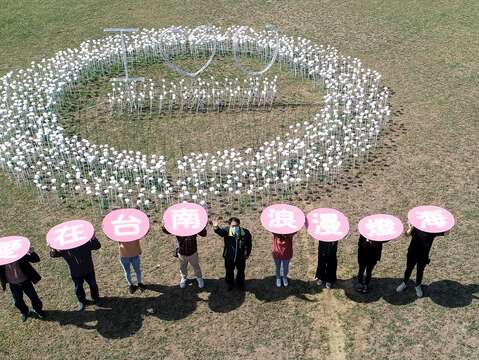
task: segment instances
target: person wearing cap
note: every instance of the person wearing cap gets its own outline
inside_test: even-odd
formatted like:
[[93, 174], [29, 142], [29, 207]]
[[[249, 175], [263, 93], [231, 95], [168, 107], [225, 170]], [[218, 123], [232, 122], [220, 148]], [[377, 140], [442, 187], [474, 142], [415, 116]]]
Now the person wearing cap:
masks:
[[[289, 264], [291, 259], [293, 255], [293, 238], [296, 233], [290, 234], [279, 234], [273, 233], [272, 252], [273, 259], [275, 264], [276, 287], [280, 288], [283, 282], [284, 287], [287, 287], [289, 283], [288, 280]], [[282, 266], [283, 273], [281, 277], [281, 268]]]
[[[140, 257], [142, 252], [140, 242], [140, 240], [133, 240], [135, 241], [123, 242], [119, 242], [120, 262], [123, 269], [125, 278], [128, 284], [128, 290], [132, 295], [139, 287], [140, 291], [144, 291], [146, 287], [142, 282], [142, 277]], [[136, 275], [137, 285], [133, 285], [131, 274], [131, 267], [133, 267]]]
[[[188, 281], [188, 264], [190, 264], [193, 268], [199, 289], [204, 287], [204, 281], [199, 261], [197, 246], [197, 235], [203, 237], [207, 236], [206, 226], [202, 231], [197, 234], [189, 236], [176, 236], [177, 244], [175, 257], [176, 255], [179, 259], [181, 280], [180, 278], [180, 288], [185, 288]], [[166, 234], [171, 235], [171, 233], [162, 225], [162, 231]]]
[[377, 262], [381, 260], [382, 246], [383, 242], [377, 241], [372, 241], [366, 238], [360, 234], [358, 242], [358, 262], [359, 268], [356, 289], [358, 292], [367, 293], [368, 289], [372, 276], [372, 272]]
[[96, 280], [93, 260], [92, 259], [92, 251], [100, 249], [101, 245], [97, 238], [94, 235], [91, 240], [80, 246], [72, 249], [64, 250], [56, 250], [50, 247], [50, 256], [53, 258], [63, 257], [69, 268], [70, 274], [75, 287], [75, 293], [79, 303], [79, 310], [82, 311], [85, 309], [85, 305], [86, 297], [83, 285], [85, 281], [89, 284], [92, 301], [99, 302], [99, 292]]
[[228, 287], [228, 291], [232, 291], [234, 284], [234, 270], [237, 269], [236, 282], [240, 290], [244, 290], [245, 273], [246, 261], [250, 256], [252, 248], [252, 238], [251, 233], [247, 229], [240, 226], [240, 219], [233, 217], [228, 220], [229, 226], [222, 228], [218, 226], [218, 221], [213, 221], [213, 228], [216, 234], [224, 238], [224, 243], [223, 256], [225, 263], [225, 268], [226, 272], [225, 279]]
[[435, 237], [447, 235], [449, 231], [437, 233], [429, 233], [418, 229], [414, 227], [408, 222], [408, 228], [406, 231], [406, 236], [411, 236], [411, 241], [408, 249], [406, 267], [402, 283], [397, 287], [396, 291], [401, 292], [405, 289], [412, 273], [413, 269], [417, 266], [416, 271], [416, 278], [415, 289], [417, 297], [423, 297], [422, 283], [425, 267], [430, 263], [429, 254]]
[[12, 263], [0, 266], [0, 283], [4, 292], [6, 288], [6, 284], [8, 284], [12, 295], [14, 305], [20, 311], [22, 321], [26, 321], [30, 313], [28, 306], [24, 302], [23, 294], [26, 294], [30, 299], [34, 311], [40, 318], [44, 318], [45, 314], [43, 310], [43, 305], [37, 293], [33, 284], [37, 283], [41, 280], [41, 276], [37, 272], [30, 263], [36, 263], [40, 261], [39, 257], [32, 247], [31, 247], [25, 256]]
[[323, 286], [329, 289], [333, 286], [337, 279], [337, 255], [338, 241], [327, 242], [325, 241], [318, 241], [318, 261], [316, 273], [315, 277], [318, 285]]

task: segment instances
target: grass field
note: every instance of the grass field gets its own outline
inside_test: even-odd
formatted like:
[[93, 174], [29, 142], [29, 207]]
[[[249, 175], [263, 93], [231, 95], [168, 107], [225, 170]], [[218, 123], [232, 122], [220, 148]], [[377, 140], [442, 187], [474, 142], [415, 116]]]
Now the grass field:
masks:
[[[77, 46], [85, 39], [103, 36], [102, 28], [113, 26], [161, 27], [174, 24], [195, 25], [211, 23], [222, 26], [242, 24], [258, 27], [274, 22], [282, 31], [336, 47], [344, 54], [360, 58], [365, 65], [382, 73], [385, 85], [392, 89], [393, 126], [383, 136], [371, 162], [357, 172], [346, 174], [349, 183], [317, 191], [315, 201], [296, 201], [304, 211], [320, 206], [340, 208], [349, 217], [353, 232], [339, 246], [338, 288], [326, 292], [313, 284], [316, 261], [316, 244], [303, 233], [296, 238], [290, 274], [290, 289], [276, 289], [273, 285], [273, 263], [270, 253], [270, 236], [260, 228], [258, 211], [240, 214], [244, 223], [254, 234], [253, 253], [247, 265], [246, 293], [227, 293], [223, 284], [222, 240], [210, 233], [199, 249], [207, 287], [199, 292], [193, 284], [184, 290], [178, 289], [178, 265], [170, 253], [170, 239], [161, 234], [158, 221], [144, 242], [143, 271], [150, 290], [129, 296], [120, 268], [116, 246], [100, 235], [103, 246], [94, 256], [103, 305], [96, 309], [90, 306], [85, 313], [77, 313], [73, 288], [63, 261], [48, 258], [44, 237], [50, 227], [64, 220], [79, 217], [91, 219], [100, 234], [101, 215], [94, 209], [75, 209], [56, 203], [41, 204], [32, 191], [16, 187], [4, 174], [0, 174], [0, 235], [20, 234], [30, 238], [42, 260], [36, 267], [44, 278], [36, 287], [49, 315], [44, 321], [33, 318], [22, 324], [7, 292], [0, 296], [0, 359], [115, 358], [222, 359], [479, 359], [479, 244], [479, 171], [477, 156], [479, 149], [479, 61], [479, 4], [476, 0], [364, 1], [145, 1], [65, 0], [19, 1], [3, 0], [0, 15], [0, 74], [27, 66], [31, 61], [54, 55], [57, 50]], [[412, 289], [398, 296], [394, 292], [404, 270], [407, 239], [386, 245], [374, 275], [371, 294], [359, 296], [353, 291], [356, 269], [356, 236], [355, 225], [362, 216], [375, 212], [389, 212], [405, 220], [409, 208], [430, 202], [448, 208], [456, 217], [457, 225], [448, 237], [436, 239], [425, 275], [425, 298], [417, 299]], [[247, 128], [248, 113], [234, 119]], [[152, 148], [161, 149], [169, 146], [160, 142]], [[207, 122], [208, 118], [202, 114], [200, 121]]]

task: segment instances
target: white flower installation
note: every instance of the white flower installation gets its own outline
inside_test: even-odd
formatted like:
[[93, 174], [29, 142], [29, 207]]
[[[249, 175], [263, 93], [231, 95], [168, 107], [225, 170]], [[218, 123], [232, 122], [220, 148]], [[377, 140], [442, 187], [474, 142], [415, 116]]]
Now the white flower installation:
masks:
[[[123, 34], [128, 59], [139, 59], [147, 62], [167, 57], [169, 63], [178, 56], [212, 60], [211, 54], [221, 56], [231, 55], [258, 58], [266, 64], [273, 62], [298, 77], [310, 81], [324, 92], [324, 106], [312, 119], [290, 126], [289, 131], [255, 148], [240, 149], [241, 142], [234, 148], [208, 153], [192, 153], [177, 160], [176, 169], [167, 170], [165, 157], [158, 154], [147, 155], [137, 151], [117, 149], [106, 144], [94, 144], [77, 136], [66, 136], [58, 115], [64, 97], [74, 92], [79, 85], [101, 75], [109, 74], [113, 65], [122, 64], [121, 35], [83, 42], [78, 48], [59, 51], [54, 57], [31, 63], [29, 68], [8, 73], [0, 79], [0, 165], [18, 184], [33, 183], [42, 199], [54, 192], [63, 198], [76, 198], [104, 209], [114, 206], [137, 207], [143, 210], [161, 210], [173, 202], [190, 200], [206, 207], [220, 199], [243, 206], [251, 206], [257, 202], [267, 202], [273, 194], [288, 195], [304, 184], [334, 180], [346, 163], [354, 164], [365, 160], [370, 150], [375, 147], [380, 130], [389, 125], [388, 89], [380, 85], [381, 77], [376, 71], [364, 68], [360, 60], [342, 55], [333, 47], [323, 47], [301, 37], [291, 37], [267, 30], [256, 33], [253, 29], [235, 26], [226, 29], [205, 26], [194, 29], [179, 27], [164, 29], [144, 29], [136, 33]], [[125, 99], [118, 83], [110, 96], [113, 108], [136, 109], [142, 107], [149, 111], [163, 112], [169, 105], [161, 104], [161, 92], [150, 82], [145, 82], [133, 101]], [[186, 102], [182, 105], [182, 91], [177, 89], [176, 105], [181, 110], [190, 109], [197, 99], [188, 94]], [[259, 87], [269, 86], [268, 94], [272, 94], [275, 80], [253, 78]], [[191, 73], [197, 84], [197, 89], [208, 87], [197, 73]], [[211, 98], [208, 107], [214, 109], [219, 105]], [[214, 85], [205, 92], [212, 96]], [[215, 89], [225, 89], [225, 83]]]

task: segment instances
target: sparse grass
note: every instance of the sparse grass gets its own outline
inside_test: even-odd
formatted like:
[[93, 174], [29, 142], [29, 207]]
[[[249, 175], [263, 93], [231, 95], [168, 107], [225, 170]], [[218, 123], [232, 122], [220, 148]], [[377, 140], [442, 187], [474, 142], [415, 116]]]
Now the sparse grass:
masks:
[[[94, 255], [101, 294], [106, 297], [105, 308], [95, 310], [91, 306], [83, 315], [76, 312], [73, 291], [64, 262], [47, 258], [45, 235], [50, 227], [63, 220], [79, 217], [91, 219], [100, 234], [101, 216], [96, 209], [68, 207], [56, 202], [40, 203], [31, 188], [17, 188], [5, 175], [0, 174], [0, 235], [21, 234], [30, 238], [42, 258], [37, 268], [43, 277], [37, 288], [51, 316], [45, 321], [34, 319], [22, 324], [6, 293], [0, 297], [0, 357], [5, 359], [88, 358], [248, 359], [330, 359], [331, 355], [351, 359], [478, 359], [479, 337], [478, 269], [479, 197], [477, 154], [479, 137], [478, 96], [479, 4], [476, 0], [323, 2], [314, 1], [214, 2], [70, 0], [3, 1], [0, 19], [0, 73], [25, 66], [60, 49], [77, 46], [84, 39], [103, 36], [102, 29], [108, 26], [160, 27], [175, 24], [195, 25], [209, 23], [220, 25], [245, 24], [261, 27], [267, 23], [276, 23], [282, 31], [338, 47], [343, 53], [360, 58], [367, 66], [379, 71], [395, 94], [392, 98], [395, 124], [381, 139], [381, 145], [367, 166], [345, 173], [347, 185], [318, 189], [306, 199], [295, 201], [305, 212], [317, 206], [337, 207], [347, 214], [352, 225], [352, 234], [340, 244], [338, 289], [332, 290], [332, 298], [312, 284], [316, 259], [315, 244], [303, 234], [296, 240], [290, 276], [291, 288], [278, 290], [272, 285], [273, 265], [270, 255], [270, 236], [259, 227], [258, 210], [243, 214], [242, 218], [255, 236], [253, 254], [247, 266], [248, 289], [245, 294], [225, 292], [223, 285], [222, 240], [210, 234], [200, 245], [200, 255], [207, 282], [205, 291], [197, 292], [193, 286], [183, 291], [177, 288], [178, 267], [169, 250], [170, 239], [162, 235], [156, 222], [144, 243], [143, 269], [146, 283], [159, 284], [143, 294], [128, 295], [118, 262], [116, 245], [99, 236], [104, 247]], [[449, 209], [456, 215], [457, 225], [451, 235], [434, 243], [432, 261], [425, 274], [426, 298], [417, 300], [411, 290], [398, 297], [393, 291], [404, 271], [407, 240], [387, 244], [374, 274], [373, 291], [365, 297], [358, 296], [351, 287], [356, 271], [356, 233], [354, 225], [367, 213], [386, 211], [405, 219], [409, 208], [421, 203], [436, 203]], [[340, 341], [342, 353], [333, 347], [337, 329], [345, 336]], [[206, 122], [208, 118], [199, 116], [196, 120]]]

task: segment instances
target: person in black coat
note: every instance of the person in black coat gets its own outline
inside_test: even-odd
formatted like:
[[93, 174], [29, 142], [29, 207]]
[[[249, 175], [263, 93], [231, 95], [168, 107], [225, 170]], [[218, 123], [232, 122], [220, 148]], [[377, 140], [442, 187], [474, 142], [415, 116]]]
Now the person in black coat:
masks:
[[237, 269], [236, 281], [241, 290], [244, 290], [245, 271], [246, 261], [250, 255], [252, 248], [252, 237], [250, 232], [246, 229], [240, 226], [240, 219], [233, 217], [228, 220], [229, 226], [230, 227], [220, 228], [217, 221], [213, 221], [213, 228], [216, 234], [224, 238], [224, 244], [223, 257], [225, 261], [225, 267], [226, 273], [225, 280], [228, 286], [228, 291], [232, 290], [234, 282], [234, 269]]
[[25, 303], [23, 297], [24, 292], [29, 297], [33, 308], [36, 314], [42, 319], [45, 315], [43, 309], [43, 305], [33, 285], [37, 283], [41, 280], [41, 276], [36, 271], [30, 263], [36, 263], [40, 261], [39, 256], [35, 253], [33, 248], [30, 248], [28, 253], [18, 260], [9, 264], [0, 266], [0, 283], [4, 292], [8, 282], [14, 303], [14, 304], [21, 313], [21, 318], [23, 322], [29, 317], [29, 308]]
[[317, 284], [325, 286], [329, 289], [336, 282], [337, 278], [336, 274], [337, 270], [337, 255], [338, 241], [330, 242], [318, 241], [318, 262], [317, 266], [316, 275]]
[[383, 243], [378, 241], [372, 241], [366, 238], [360, 234], [358, 242], [358, 263], [359, 267], [358, 274], [358, 283], [356, 287], [358, 291], [363, 293], [367, 293], [369, 284], [371, 280], [372, 276], [372, 272], [377, 262], [381, 260], [382, 247]]
[[407, 257], [406, 269], [404, 274], [403, 281], [396, 289], [397, 292], [402, 292], [406, 287], [413, 270], [417, 264], [416, 275], [416, 284], [415, 288], [417, 297], [422, 297], [423, 293], [421, 285], [425, 268], [430, 262], [429, 255], [435, 237], [447, 235], [450, 231], [438, 233], [430, 233], [422, 231], [414, 227], [408, 223], [409, 227], [406, 232], [406, 236], [411, 236], [411, 241], [408, 248]]
[[86, 281], [89, 286], [92, 299], [96, 303], [99, 299], [99, 292], [96, 280], [93, 261], [91, 254], [92, 250], [97, 250], [101, 248], [101, 244], [95, 236], [90, 241], [78, 247], [67, 250], [60, 250], [50, 249], [50, 256], [54, 258], [59, 257], [63, 257], [68, 264], [71, 276], [75, 286], [75, 291], [79, 304], [80, 311], [83, 311], [85, 307], [86, 295], [82, 284]]

